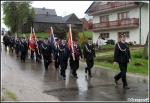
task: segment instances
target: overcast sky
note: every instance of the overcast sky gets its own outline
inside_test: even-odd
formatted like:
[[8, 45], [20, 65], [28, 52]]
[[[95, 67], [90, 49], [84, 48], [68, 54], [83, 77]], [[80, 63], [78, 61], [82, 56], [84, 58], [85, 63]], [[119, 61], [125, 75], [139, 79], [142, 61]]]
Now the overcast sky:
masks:
[[[92, 3], [94, 1], [33, 1], [32, 5], [33, 7], [42, 8], [44, 7], [48, 9], [55, 9], [57, 15], [59, 16], [63, 16], [68, 15], [72, 13], [76, 13], [74, 14], [79, 18], [83, 18], [85, 14], [84, 13], [87, 9]], [[1, 9], [1, 27], [7, 28], [6, 27], [4, 24], [2, 19], [3, 15], [2, 6]]]

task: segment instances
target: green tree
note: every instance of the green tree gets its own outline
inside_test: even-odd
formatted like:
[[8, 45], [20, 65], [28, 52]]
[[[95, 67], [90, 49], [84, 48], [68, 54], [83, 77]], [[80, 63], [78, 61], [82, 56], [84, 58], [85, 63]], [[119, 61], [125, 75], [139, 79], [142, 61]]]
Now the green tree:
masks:
[[73, 39], [77, 39], [78, 37], [78, 33], [81, 32], [77, 29], [73, 29], [72, 27], [72, 37]]
[[57, 25], [54, 25], [53, 29], [54, 35], [55, 37], [62, 38], [66, 37], [67, 33], [66, 33], [65, 29], [62, 28]]
[[31, 1], [25, 2], [14, 2], [6, 1], [2, 3], [3, 11], [4, 15], [3, 20], [4, 20], [4, 24], [8, 27], [9, 27], [12, 33], [19, 32], [19, 33], [22, 32], [22, 28], [23, 24], [25, 24], [28, 20], [30, 18], [34, 19], [35, 12], [34, 11], [31, 5], [32, 3]]

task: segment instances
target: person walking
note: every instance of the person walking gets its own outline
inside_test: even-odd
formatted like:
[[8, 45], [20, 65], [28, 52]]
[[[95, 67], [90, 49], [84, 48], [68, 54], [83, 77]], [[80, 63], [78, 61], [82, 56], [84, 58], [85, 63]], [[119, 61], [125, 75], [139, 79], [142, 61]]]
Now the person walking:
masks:
[[101, 50], [102, 40], [101, 36], [99, 36], [97, 42], [97, 47], [100, 51]]
[[[77, 77], [78, 79], [77, 73], [78, 72], [76, 72], [79, 67], [79, 63], [80, 57], [83, 58], [80, 46], [79, 46], [77, 41], [75, 38], [73, 48], [70, 47], [70, 59], [69, 57], [70, 61], [71, 64], [70, 64], [72, 68], [72, 73], [76, 79]], [[75, 56], [73, 60], [72, 52], [73, 54], [74, 52], [74, 56]], [[75, 59], [75, 60], [74, 61], [74, 59]]]
[[51, 46], [48, 41], [48, 38], [44, 38], [44, 42], [42, 43], [40, 47], [41, 55], [42, 57], [43, 55], [44, 62], [44, 66], [46, 71], [48, 71], [48, 67], [51, 61], [51, 53], [52, 49]]
[[58, 54], [58, 62], [60, 63], [61, 70], [60, 68], [60, 75], [64, 78], [62, 79], [66, 80], [66, 73], [65, 72], [67, 68], [68, 60], [70, 54], [69, 53], [68, 45], [66, 43], [66, 39], [64, 39], [66, 38], [62, 39], [62, 43], [57, 45], [59, 46], [58, 47], [54, 57], [54, 61], [53, 59], [54, 63], [57, 59], [56, 57], [57, 57]]
[[83, 48], [84, 59], [86, 60], [87, 66], [85, 69], [85, 71], [86, 75], [88, 70], [88, 73], [89, 77], [92, 77], [91, 72], [91, 68], [92, 68], [94, 64], [94, 60], [96, 57], [95, 53], [94, 46], [92, 43], [92, 39], [90, 38], [88, 38], [88, 44], [85, 44], [84, 49]]
[[114, 56], [114, 63], [113, 63], [115, 67], [117, 62], [118, 62], [120, 70], [120, 73], [115, 76], [114, 77], [116, 85], [119, 83], [117, 81], [121, 78], [122, 78], [123, 86], [123, 88], [128, 89], [130, 89], [128, 86], [126, 78], [127, 67], [127, 63], [129, 63], [131, 59], [129, 47], [127, 42], [125, 42], [126, 38], [125, 34], [121, 34], [120, 37], [121, 41], [120, 39], [120, 42], [116, 43], [115, 47]]

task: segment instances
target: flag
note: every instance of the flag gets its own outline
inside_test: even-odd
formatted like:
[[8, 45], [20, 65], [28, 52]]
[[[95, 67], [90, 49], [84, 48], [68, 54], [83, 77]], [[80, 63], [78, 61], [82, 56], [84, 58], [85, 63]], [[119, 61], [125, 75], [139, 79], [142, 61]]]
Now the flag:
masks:
[[69, 51], [71, 46], [71, 48], [73, 53], [72, 54], [73, 60], [75, 60], [74, 50], [73, 47], [72, 34], [71, 28], [71, 24], [69, 24], [68, 39], [68, 47]]
[[34, 43], [36, 39], [35, 32], [34, 31], [34, 27], [33, 30], [31, 26], [31, 28], [30, 41], [29, 46], [30, 50], [34, 51], [35, 50]]
[[71, 47], [73, 45], [72, 38], [71, 24], [69, 24], [69, 25], [68, 38], [68, 47], [70, 51], [70, 45]]
[[[54, 33], [53, 34], [53, 29], [54, 28], [50, 27], [50, 32], [49, 39], [51, 47], [52, 47], [55, 42]], [[54, 53], [54, 52], [53, 48], [51, 52]]]

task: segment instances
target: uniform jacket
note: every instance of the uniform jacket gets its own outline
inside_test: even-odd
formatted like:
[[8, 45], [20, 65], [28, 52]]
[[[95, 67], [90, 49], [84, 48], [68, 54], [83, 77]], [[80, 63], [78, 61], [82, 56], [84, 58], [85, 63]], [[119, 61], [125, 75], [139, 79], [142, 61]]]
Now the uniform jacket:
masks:
[[28, 47], [26, 42], [24, 41], [25, 42], [21, 41], [20, 46], [20, 50], [21, 52], [29, 50], [28, 49]]
[[[116, 43], [115, 47], [114, 56], [114, 62], [123, 63], [129, 63], [129, 59], [131, 59], [129, 47], [127, 43], [125, 42], [126, 43], [122, 43], [121, 41], [117, 43]], [[118, 45], [119, 43], [119, 47]]]
[[[82, 59], [83, 58], [80, 46], [78, 45], [77, 44], [77, 49], [74, 45], [73, 47], [75, 58], [75, 60], [79, 60], [80, 55]], [[73, 60], [72, 54], [73, 52], [71, 46], [70, 48], [70, 60]], [[76, 54], [75, 50], [76, 48], [77, 52]], [[77, 53], [78, 53], [78, 54], [77, 55]]]
[[68, 45], [66, 43], [63, 47], [63, 44], [59, 44], [56, 51], [54, 56], [54, 60], [57, 60], [57, 54], [58, 56], [58, 60], [68, 60], [68, 58], [70, 54], [70, 52], [68, 48]]
[[96, 57], [95, 53], [94, 46], [92, 43], [90, 47], [89, 44], [86, 44], [83, 49], [84, 59], [91, 60], [92, 60]]
[[43, 56], [51, 56], [51, 49], [52, 49], [50, 44], [48, 43], [49, 44], [43, 43], [42, 43], [40, 47], [40, 51]]

